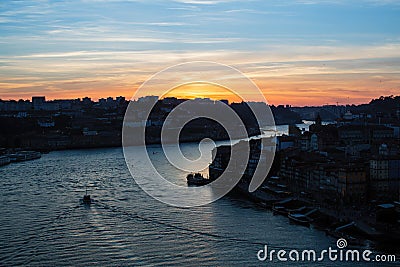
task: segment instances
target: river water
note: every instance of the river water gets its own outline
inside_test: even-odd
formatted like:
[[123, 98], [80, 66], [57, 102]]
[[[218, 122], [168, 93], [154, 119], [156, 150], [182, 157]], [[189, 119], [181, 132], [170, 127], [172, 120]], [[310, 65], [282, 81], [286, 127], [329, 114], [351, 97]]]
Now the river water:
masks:
[[[28, 265], [33, 266], [82, 266], [92, 264], [107, 266], [261, 266], [269, 265], [284, 266], [311, 266], [309, 262], [284, 263], [280, 262], [259, 262], [256, 253], [266, 245], [271, 249], [281, 248], [302, 250], [307, 249], [323, 250], [330, 246], [336, 249], [336, 240], [315, 229], [291, 224], [288, 219], [282, 216], [274, 216], [272, 212], [256, 206], [252, 203], [237, 196], [227, 196], [209, 205], [187, 209], [170, 207], [151, 198], [138, 187], [130, 175], [125, 162], [121, 148], [58, 151], [43, 155], [41, 159], [13, 164], [0, 168], [0, 197], [1, 205], [0, 228], [0, 266]], [[177, 170], [161, 161], [153, 161], [178, 184], [185, 184], [186, 173]], [[97, 201], [89, 207], [81, 205], [79, 201], [85, 191], [85, 186], [89, 187], [91, 195]], [[185, 153], [195, 155], [198, 151], [198, 145], [193, 143], [181, 146]], [[325, 261], [321, 266], [340, 266], [345, 263]], [[155, 152], [161, 152], [161, 146], [153, 146], [149, 149]], [[136, 163], [140, 169], [140, 158]], [[150, 154], [156, 157], [160, 153]]]

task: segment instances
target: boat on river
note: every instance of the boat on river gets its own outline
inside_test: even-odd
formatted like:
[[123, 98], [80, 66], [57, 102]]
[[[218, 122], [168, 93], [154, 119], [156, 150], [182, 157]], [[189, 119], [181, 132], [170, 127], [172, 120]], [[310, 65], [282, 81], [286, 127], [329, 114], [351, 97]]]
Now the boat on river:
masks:
[[91, 200], [91, 196], [88, 194], [87, 189], [86, 187], [85, 192], [85, 194], [81, 200], [81, 203], [85, 205], [89, 205], [93, 203], [94, 202], [92, 198]]
[[204, 178], [202, 174], [198, 173], [192, 174], [194, 173], [189, 173], [191, 174], [188, 174], [186, 178], [187, 178], [187, 184], [190, 185], [200, 186], [209, 184], [210, 182], [211, 184], [211, 180], [207, 178]]
[[305, 226], [310, 226], [310, 224], [313, 220], [307, 216], [303, 214], [299, 213], [290, 213], [289, 212], [288, 217], [292, 222]]
[[11, 162], [20, 162], [25, 161], [32, 160], [36, 159], [41, 158], [41, 153], [36, 151], [21, 151], [11, 154], [9, 154], [8, 157], [9, 157]]
[[0, 156], [0, 166], [2, 166], [6, 165], [10, 163], [10, 158], [7, 156]]

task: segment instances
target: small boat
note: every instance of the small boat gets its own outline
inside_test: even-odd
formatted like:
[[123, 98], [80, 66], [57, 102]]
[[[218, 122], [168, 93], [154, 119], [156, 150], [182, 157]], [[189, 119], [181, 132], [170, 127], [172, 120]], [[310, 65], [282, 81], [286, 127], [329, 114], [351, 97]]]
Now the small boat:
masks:
[[84, 195], [82, 200], [83, 204], [88, 204], [89, 206], [92, 202], [90, 195]]
[[302, 207], [293, 209], [289, 209], [289, 211], [288, 209], [289, 213], [295, 214], [296, 213], [305, 215], [307, 215], [303, 213], [306, 211], [307, 211], [307, 207], [303, 206]]
[[90, 195], [87, 194], [87, 189], [86, 187], [85, 194], [81, 200], [82, 203], [86, 205], [89, 205], [93, 203], [93, 200], [92, 200]]
[[198, 173], [192, 174], [192, 173], [187, 175], [187, 184], [190, 185], [195, 185], [197, 186], [206, 185], [212, 182], [211, 181], [211, 180], [207, 178], [204, 178], [202, 174]]
[[313, 220], [305, 215], [304, 214], [296, 213], [289, 213], [288, 218], [292, 221], [298, 224], [305, 226], [309, 226], [310, 224]]
[[0, 156], [0, 166], [2, 166], [6, 165], [10, 163], [10, 158], [7, 156]]
[[275, 206], [275, 204], [272, 208], [272, 210], [274, 213], [275, 214], [279, 214], [287, 216], [289, 212], [284, 206]]
[[25, 161], [32, 160], [36, 159], [41, 158], [41, 153], [36, 151], [21, 151], [11, 154], [9, 154], [8, 157], [10, 158], [10, 162], [20, 162]]
[[268, 208], [268, 203], [265, 201], [257, 201], [256, 204], [261, 207], [264, 208]]

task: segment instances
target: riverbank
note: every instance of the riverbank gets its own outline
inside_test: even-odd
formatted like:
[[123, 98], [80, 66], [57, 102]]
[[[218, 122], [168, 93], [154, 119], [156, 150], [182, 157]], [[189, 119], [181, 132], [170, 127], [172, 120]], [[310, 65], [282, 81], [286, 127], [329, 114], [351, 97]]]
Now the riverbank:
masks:
[[[19, 146], [6, 146], [0, 149], [5, 150], [9, 149], [14, 150], [30, 150], [39, 151], [43, 153], [54, 151], [74, 149], [84, 149], [107, 148], [122, 147], [122, 132], [114, 132], [110, 133], [100, 133], [93, 135], [70, 135], [72, 136], [51, 134], [45, 135], [29, 135], [17, 137]], [[218, 132], [200, 130], [195, 134], [189, 134], [181, 133], [180, 138], [180, 143], [192, 143], [199, 142], [205, 138], [210, 138], [216, 141], [226, 141], [229, 137], [225, 134]], [[161, 144], [161, 128], [149, 133], [147, 129], [145, 141], [147, 145], [154, 145]], [[143, 145], [144, 135], [138, 130], [134, 136], [129, 136], [125, 141], [124, 145], [129, 146]], [[238, 137], [236, 138], [243, 139], [260, 135], [262, 133], [257, 129], [248, 129], [248, 136]]]
[[4, 154], [0, 156], [0, 167], [3, 166], [7, 165], [11, 163], [21, 162], [26, 161], [33, 160], [41, 158], [41, 153], [37, 151], [32, 151], [20, 150], [14, 151], [16, 150], [10, 150], [8, 151], [1, 151], [5, 153]]
[[324, 206], [311, 199], [306, 196], [295, 195], [288, 191], [286, 185], [280, 181], [279, 177], [275, 176], [268, 180], [266, 184], [255, 191], [251, 193], [248, 191], [249, 181], [241, 179], [232, 192], [232, 193], [248, 199], [259, 206], [273, 211], [275, 215], [284, 216], [288, 218], [288, 222], [298, 224], [309, 227], [311, 226], [335, 238], [345, 238], [351, 245], [364, 246], [371, 242], [378, 244], [389, 244], [400, 245], [399, 232], [392, 232], [384, 226], [375, 221], [376, 211], [370, 206], [356, 208], [352, 207], [335, 207], [327, 205]]

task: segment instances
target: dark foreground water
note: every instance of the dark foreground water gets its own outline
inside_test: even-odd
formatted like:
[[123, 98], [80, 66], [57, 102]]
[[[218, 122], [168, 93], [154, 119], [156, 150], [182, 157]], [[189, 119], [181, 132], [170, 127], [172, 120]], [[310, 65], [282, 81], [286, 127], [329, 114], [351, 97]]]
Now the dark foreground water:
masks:
[[[268, 244], [270, 248], [303, 249], [323, 250], [331, 246], [336, 249], [336, 240], [315, 229], [290, 224], [287, 218], [280, 216], [275, 216], [269, 211], [257, 207], [250, 202], [233, 196], [226, 197], [216, 202], [206, 206], [188, 209], [173, 208], [150, 198], [135, 184], [128, 171], [123, 156], [122, 149], [109, 149], [81, 150], [52, 152], [35, 161], [16, 163], [0, 168], [0, 201], [1, 205], [0, 224], [0, 266], [26, 265], [33, 266], [80, 266], [92, 264], [107, 266], [140, 266], [144, 265], [203, 266], [273, 266], [296, 265], [309, 266], [310, 262], [284, 263], [258, 262], [256, 252], [263, 248], [263, 244]], [[85, 207], [78, 202], [83, 195], [86, 185], [90, 185], [91, 193], [97, 202], [90, 207]], [[163, 171], [170, 174], [177, 183], [185, 184], [185, 173], [162, 164]], [[345, 263], [325, 261], [321, 266], [341, 266]], [[196, 150], [195, 144], [185, 144], [186, 151]], [[152, 147], [157, 151], [160, 147]]]

